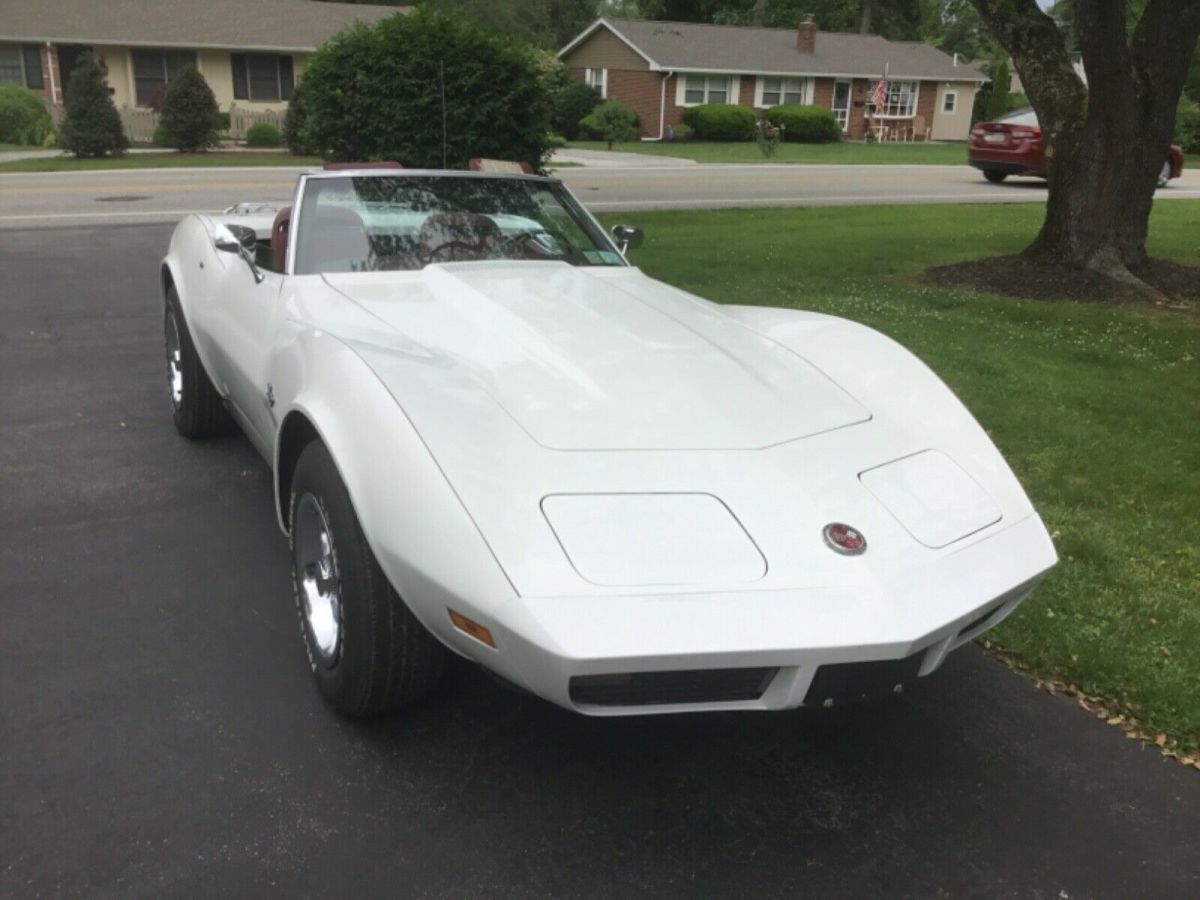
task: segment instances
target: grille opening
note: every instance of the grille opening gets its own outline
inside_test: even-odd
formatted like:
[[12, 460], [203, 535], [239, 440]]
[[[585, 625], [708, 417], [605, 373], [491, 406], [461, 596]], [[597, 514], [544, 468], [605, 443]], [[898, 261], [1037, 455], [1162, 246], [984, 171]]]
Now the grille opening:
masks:
[[804, 700], [806, 706], [827, 707], [876, 700], [904, 690], [916, 681], [927, 650], [923, 649], [906, 658], [852, 663], [825, 664], [818, 668]]
[[988, 610], [962, 628], [958, 635], [960, 638], [968, 635], [976, 629], [982, 626], [996, 614], [1001, 609], [999, 605]]
[[640, 706], [723, 702], [756, 700], [761, 697], [778, 671], [778, 667], [743, 668], [644, 672], [577, 676], [570, 678], [569, 695], [573, 703], [588, 706]]

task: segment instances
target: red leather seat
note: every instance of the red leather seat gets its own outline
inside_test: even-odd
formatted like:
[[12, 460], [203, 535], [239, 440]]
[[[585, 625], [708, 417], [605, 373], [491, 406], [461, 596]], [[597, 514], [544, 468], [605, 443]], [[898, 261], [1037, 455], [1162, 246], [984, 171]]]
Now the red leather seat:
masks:
[[286, 263], [286, 259], [288, 236], [292, 207], [285, 207], [278, 212], [272, 227], [270, 244], [272, 255], [272, 270], [283, 274]]

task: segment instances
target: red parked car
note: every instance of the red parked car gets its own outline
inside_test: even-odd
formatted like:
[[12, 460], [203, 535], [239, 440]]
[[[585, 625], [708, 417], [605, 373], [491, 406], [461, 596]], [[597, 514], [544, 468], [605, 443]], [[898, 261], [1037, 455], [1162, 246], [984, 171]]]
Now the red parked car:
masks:
[[[1030, 175], [1045, 178], [1046, 174], [1041, 131], [1036, 114], [1031, 108], [1015, 112], [996, 121], [976, 124], [971, 131], [968, 152], [968, 161], [970, 165], [981, 170], [988, 181], [999, 184], [1009, 175]], [[1180, 147], [1173, 144], [1159, 174], [1158, 184], [1161, 188], [1171, 179], [1181, 176], [1183, 165], [1183, 155]]]

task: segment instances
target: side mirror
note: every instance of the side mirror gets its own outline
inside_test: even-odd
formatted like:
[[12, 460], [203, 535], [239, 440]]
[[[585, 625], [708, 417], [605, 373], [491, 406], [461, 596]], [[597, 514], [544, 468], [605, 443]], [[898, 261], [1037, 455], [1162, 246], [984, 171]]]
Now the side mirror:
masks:
[[612, 228], [611, 234], [623, 255], [629, 250], [641, 248], [644, 241], [644, 233], [642, 229], [633, 226], [617, 225]]
[[214, 245], [219, 251], [237, 254], [244, 260], [251, 270], [257, 283], [261, 283], [265, 278], [255, 261], [253, 250], [256, 245], [257, 238], [254, 230], [245, 226], [233, 224], [217, 223], [213, 233], [213, 239]]

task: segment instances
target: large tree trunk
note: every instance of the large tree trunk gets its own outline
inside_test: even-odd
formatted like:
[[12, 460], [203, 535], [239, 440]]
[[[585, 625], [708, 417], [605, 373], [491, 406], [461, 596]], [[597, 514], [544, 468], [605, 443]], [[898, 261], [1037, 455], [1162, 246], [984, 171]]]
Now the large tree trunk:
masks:
[[765, 23], [767, 4], [767, 0], [754, 0], [752, 12], [752, 25], [762, 27]]
[[1168, 157], [1178, 101], [1200, 28], [1200, 0], [1150, 0], [1131, 35], [1127, 35], [1126, 0], [1091, 0], [1074, 3], [1076, 29], [1088, 82], [1087, 89], [1074, 72], [1062, 32], [1033, 0], [971, 0], [1004, 48], [1009, 52], [1040, 121], [1046, 154], [1049, 184], [1046, 217], [1038, 237], [1025, 252], [1031, 259], [1063, 265], [1091, 268], [1129, 283], [1140, 283], [1128, 270], [1147, 261], [1146, 239], [1157, 176]]
[[859, 32], [865, 34], [870, 33], [871, 29], [873, 9], [873, 0], [862, 0], [860, 12], [860, 23]]

